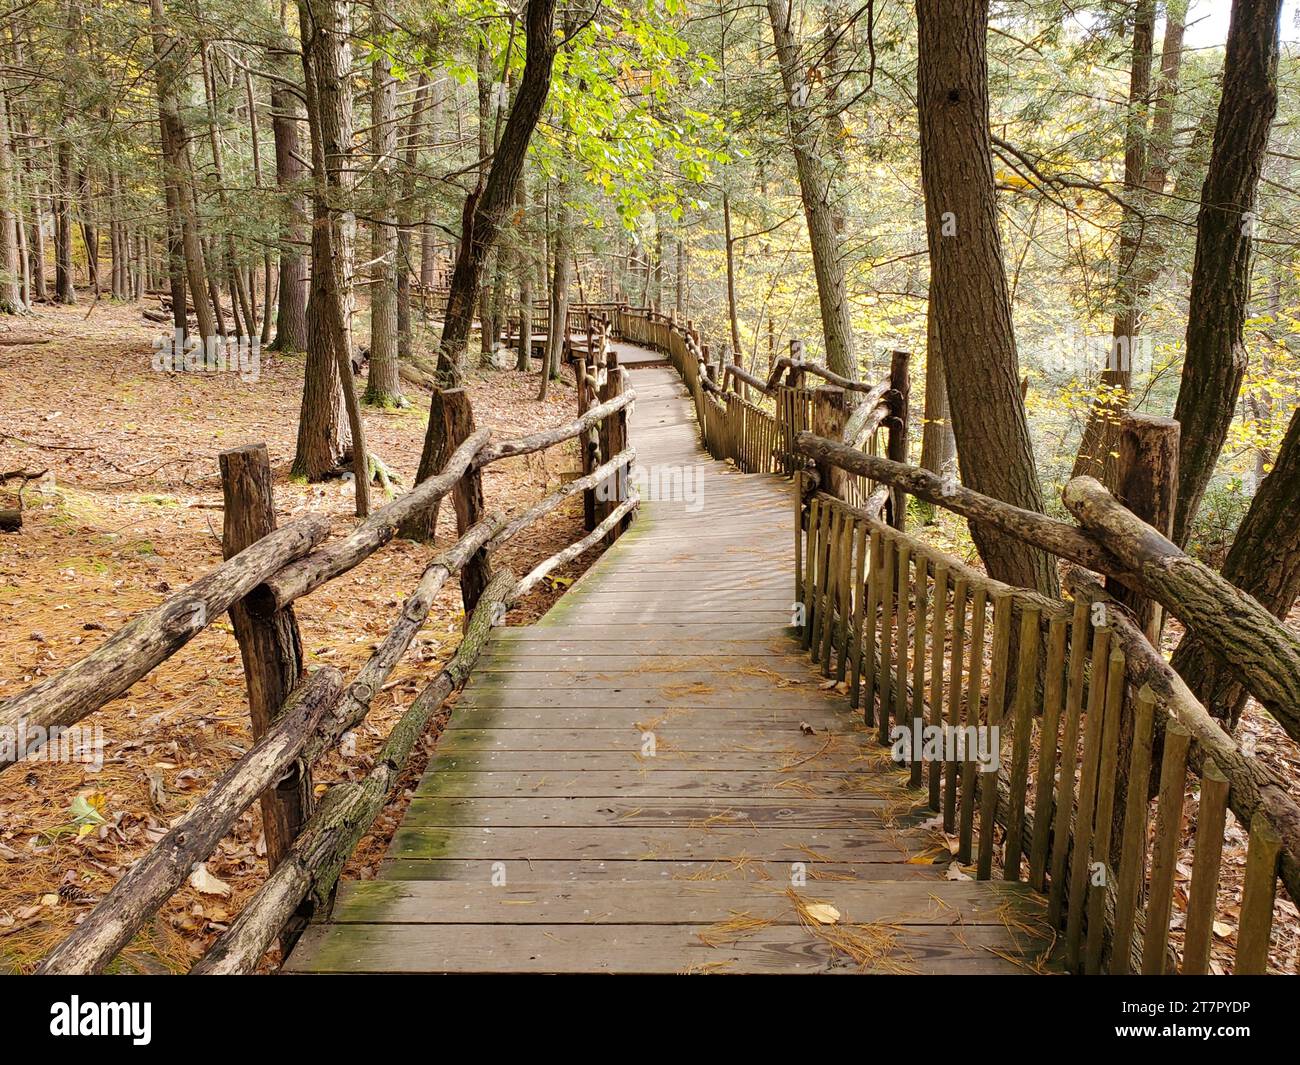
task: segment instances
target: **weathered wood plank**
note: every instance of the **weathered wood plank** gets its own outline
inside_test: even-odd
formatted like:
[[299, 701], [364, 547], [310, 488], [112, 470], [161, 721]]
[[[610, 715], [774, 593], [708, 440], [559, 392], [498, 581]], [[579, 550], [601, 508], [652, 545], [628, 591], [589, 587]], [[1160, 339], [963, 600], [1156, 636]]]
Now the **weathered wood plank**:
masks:
[[[588, 972], [636, 974], [724, 971], [730, 973], [930, 973], [1005, 974], [1028, 973], [1043, 945], [1002, 928], [983, 926], [905, 930], [890, 937], [882, 960], [862, 968], [803, 928], [774, 925], [730, 945], [708, 946], [699, 937], [710, 933], [709, 925], [422, 925], [355, 925], [312, 928], [294, 953], [287, 971], [396, 973], [491, 972], [571, 973]], [[995, 946], [1005, 957], [991, 952]]]
[[[738, 911], [781, 925], [800, 923], [785, 882], [721, 881], [633, 882], [614, 892], [601, 883], [507, 882], [499, 887], [487, 882], [454, 882], [375, 880], [342, 884], [331, 919], [339, 924], [703, 924], [723, 921]], [[796, 891], [801, 898], [826, 902], [838, 908], [846, 921], [922, 926], [955, 924], [1004, 926], [1007, 902], [1031, 912], [1037, 904], [1024, 885], [1001, 885], [1005, 890], [990, 890], [972, 881], [924, 883], [863, 883], [824, 881], [812, 883]]]

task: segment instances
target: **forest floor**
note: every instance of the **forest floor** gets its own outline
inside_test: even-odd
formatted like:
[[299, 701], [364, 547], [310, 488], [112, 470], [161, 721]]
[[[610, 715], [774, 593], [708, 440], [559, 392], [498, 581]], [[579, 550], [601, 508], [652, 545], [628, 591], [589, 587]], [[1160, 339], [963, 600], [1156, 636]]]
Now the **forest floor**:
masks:
[[[289, 479], [300, 402], [303, 357], [263, 352], [257, 379], [244, 381], [237, 372], [167, 373], [151, 369], [152, 342], [165, 328], [141, 320], [140, 308], [102, 303], [92, 307], [46, 308], [0, 327], [0, 470], [47, 471], [23, 489], [24, 525], [19, 534], [0, 534], [0, 699], [16, 693], [87, 654], [133, 615], [221, 562], [220, 451], [251, 442], [267, 443], [281, 524], [308, 510], [330, 515], [337, 536], [354, 523], [351, 482], [340, 480], [310, 485]], [[103, 727], [104, 765], [34, 761], [7, 773], [0, 794], [0, 971], [29, 971], [250, 744], [243, 673], [228, 619], [221, 619], [86, 723]], [[383, 637], [432, 554], [430, 547], [396, 539], [380, 553], [296, 604], [308, 669], [327, 662], [352, 676]], [[181, 889], [118, 960], [124, 971], [185, 971], [226, 926], [266, 874], [259, 812], [243, 817], [192, 883]], [[392, 724], [459, 642], [462, 618], [458, 584], [445, 586], [425, 626], [379, 696], [350, 750], [329, 755], [315, 773], [316, 787], [364, 776]], [[576, 393], [568, 379], [539, 404], [537, 374], [490, 370], [472, 373], [468, 382], [477, 421], [501, 440], [565, 422], [576, 416]], [[513, 511], [551, 491], [580, 464], [574, 445], [494, 464], [484, 472], [488, 506]], [[409, 410], [364, 412], [369, 445], [408, 486], [418, 465], [429, 398], [411, 388]], [[498, 556], [519, 575], [581, 535], [580, 501], [555, 511]], [[534, 621], [599, 552], [566, 567], [509, 614], [509, 625]], [[382, 814], [345, 875], [370, 876], [405, 805], [403, 796]], [[436, 725], [406, 777], [417, 780], [438, 732]], [[442, 546], [454, 538], [454, 518], [444, 505], [437, 536]], [[12, 506], [19, 481], [0, 486], [0, 507]]]

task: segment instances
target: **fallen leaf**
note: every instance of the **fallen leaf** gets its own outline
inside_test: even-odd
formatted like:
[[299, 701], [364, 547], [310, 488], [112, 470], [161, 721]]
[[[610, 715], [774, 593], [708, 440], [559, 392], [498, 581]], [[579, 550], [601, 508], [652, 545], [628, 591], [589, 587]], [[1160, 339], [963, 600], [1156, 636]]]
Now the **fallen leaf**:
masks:
[[206, 863], [199, 863], [189, 877], [189, 884], [201, 893], [211, 895], [227, 897], [233, 892], [231, 886], [213, 875], [206, 869]]
[[836, 923], [841, 917], [840, 911], [827, 903], [813, 903], [807, 905], [804, 910], [806, 915], [820, 924], [827, 925]]

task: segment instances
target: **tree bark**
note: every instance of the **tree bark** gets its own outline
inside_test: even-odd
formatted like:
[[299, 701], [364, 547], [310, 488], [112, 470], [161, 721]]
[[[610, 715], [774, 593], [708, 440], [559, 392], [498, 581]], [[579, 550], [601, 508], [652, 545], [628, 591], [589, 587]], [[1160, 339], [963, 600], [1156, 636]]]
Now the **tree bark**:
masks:
[[[529, 143], [549, 92], [552, 68], [557, 46], [554, 34], [555, 0], [529, 0], [526, 15], [526, 63], [511, 110], [484, 186], [468, 195], [462, 216], [462, 237], [452, 278], [438, 356], [438, 371], [444, 385], [459, 382], [459, 368], [465, 354], [487, 252], [496, 241], [504, 213], [513, 201]], [[431, 413], [416, 482], [435, 474], [442, 449], [442, 425]]]
[[[180, 112], [181, 84], [184, 74], [177, 56], [182, 46], [178, 40], [168, 34], [162, 0], [151, 0], [151, 15], [160, 121], [160, 135], [165, 183], [170, 189], [175, 206], [178, 244], [200, 337], [207, 341], [217, 335], [216, 315], [210, 301], [210, 288], [199, 230], [187, 136]], [[59, 210], [67, 206], [65, 198]]]
[[397, 274], [397, 324], [399, 360], [411, 358], [412, 352], [411, 281], [413, 259], [412, 252], [412, 229], [416, 220], [413, 202], [416, 191], [416, 170], [419, 154], [419, 140], [424, 123], [430, 91], [428, 75], [420, 73], [409, 117], [403, 132], [402, 154], [404, 167], [401, 182], [396, 270]]
[[1071, 476], [1092, 475], [1114, 489], [1117, 467], [1115, 456], [1119, 415], [1128, 408], [1132, 384], [1132, 359], [1140, 322], [1139, 256], [1142, 248], [1147, 158], [1147, 117], [1150, 88], [1156, 8], [1155, 0], [1139, 0], [1135, 10], [1125, 144], [1125, 205], [1122, 214], [1116, 271], [1116, 306], [1110, 350], [1098, 382], [1098, 394], [1093, 401]]
[[19, 222], [15, 201], [15, 174], [10, 135], [11, 123], [8, 104], [8, 89], [0, 83], [0, 313], [15, 314], [25, 309], [21, 282], [22, 278], [19, 253]]
[[[352, 438], [352, 464], [357, 516], [369, 514], [369, 473], [367, 449], [353, 375], [351, 331], [354, 216], [350, 210], [352, 129], [350, 11], [344, 0], [306, 0], [299, 9], [308, 118], [312, 136], [313, 197], [312, 290], [320, 311], [309, 305], [309, 318], [315, 325], [310, 337], [296, 470], [301, 459], [323, 457], [328, 443], [323, 433], [337, 407], [323, 393], [332, 394], [337, 381]], [[303, 434], [314, 427], [317, 450], [303, 456]], [[327, 389], [322, 389], [331, 361], [334, 377]], [[327, 471], [308, 468], [301, 471], [318, 479]], [[312, 397], [320, 400], [317, 410], [308, 405]]]
[[834, 372], [853, 379], [858, 377], [850, 309], [846, 296], [845, 275], [836, 230], [832, 178], [817, 151], [816, 121], [813, 115], [808, 85], [801, 67], [798, 45], [792, 30], [793, 0], [766, 0], [783, 82], [792, 148], [795, 158], [818, 290], [819, 308], [825, 341], [827, 366]]
[[[956, 445], [952, 429], [942, 348], [939, 342], [933, 299], [927, 308], [927, 339], [922, 442], [920, 466], [942, 475], [956, 474]], [[934, 514], [933, 504], [922, 504], [928, 522]]]
[[[306, 351], [308, 338], [307, 315], [308, 285], [308, 269], [303, 247], [307, 240], [305, 223], [306, 205], [301, 189], [305, 169], [301, 160], [300, 131], [301, 111], [297, 92], [275, 80], [271, 89], [272, 129], [275, 147], [276, 179], [283, 201], [283, 215], [279, 230], [278, 294], [275, 331], [271, 349], [287, 352]], [[291, 52], [277, 48], [268, 50], [268, 60], [281, 76], [288, 78], [294, 65]]]
[[[931, 298], [949, 383], [959, 378], [962, 386], [947, 388], [963, 481], [977, 491], [1032, 511], [1043, 511], [1043, 500], [1020, 387], [1020, 375], [1001, 249], [990, 148], [986, 50], [988, 0], [918, 0], [918, 106], [921, 135], [921, 164], [931, 266]], [[971, 535], [990, 574], [1000, 580], [1055, 596], [1058, 582], [1054, 563], [1041, 551], [974, 524]]]
[[[371, 310], [370, 359], [365, 401], [369, 404], [382, 407], [401, 406], [403, 401], [398, 365], [398, 323], [397, 302], [398, 230], [396, 217], [397, 87], [385, 50], [377, 47], [371, 70], [371, 129], [373, 217], [371, 255], [373, 262], [370, 288]], [[372, 31], [377, 41], [388, 29], [384, 0], [373, 3]]]
[[1211, 155], [1198, 213], [1196, 253], [1190, 287], [1185, 361], [1174, 417], [1182, 426], [1179, 497], [1174, 523], [1173, 542], [1185, 547], [1197, 512], [1230, 427], [1247, 362], [1243, 333], [1248, 301], [1256, 190], [1278, 101], [1277, 78], [1279, 51], [1281, 0], [1234, 0], [1225, 54], [1223, 84]]
[[[1237, 532], [1222, 569], [1223, 577], [1258, 601], [1280, 619], [1285, 619], [1300, 594], [1300, 409], [1294, 414], [1270, 473], [1264, 478]], [[1224, 722], [1229, 730], [1235, 729], [1246, 702], [1247, 693], [1224, 665], [1194, 633], [1185, 633], [1170, 662], [1213, 716]]]

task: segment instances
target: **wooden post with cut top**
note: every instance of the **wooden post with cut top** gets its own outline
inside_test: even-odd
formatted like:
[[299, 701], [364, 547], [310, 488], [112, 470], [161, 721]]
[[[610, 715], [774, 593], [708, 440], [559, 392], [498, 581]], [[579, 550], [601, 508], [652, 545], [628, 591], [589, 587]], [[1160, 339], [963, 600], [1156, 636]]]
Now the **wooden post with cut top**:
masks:
[[[448, 455], [455, 451], [476, 429], [469, 393], [465, 388], [443, 390], [442, 397], [443, 430]], [[486, 510], [482, 486], [482, 473], [471, 465], [454, 487], [452, 495], [457, 521], [457, 537], [462, 536], [483, 518]], [[480, 547], [462, 569], [460, 577], [465, 625], [469, 622], [470, 615], [491, 578], [491, 569], [486, 548]]]
[[[887, 433], [887, 458], [905, 464], [908, 460], [908, 441], [910, 386], [909, 364], [910, 352], [895, 349], [891, 354], [889, 403], [891, 408], [890, 418], [886, 419]], [[906, 509], [906, 495], [901, 488], [893, 487], [890, 492], [888, 522], [894, 528], [903, 531], [905, 527]]]

